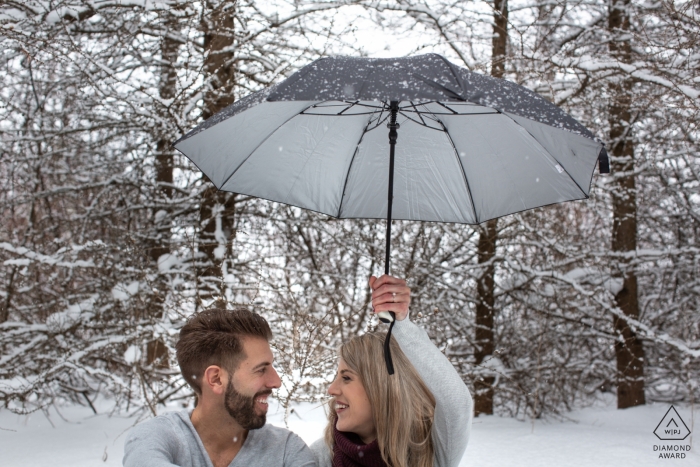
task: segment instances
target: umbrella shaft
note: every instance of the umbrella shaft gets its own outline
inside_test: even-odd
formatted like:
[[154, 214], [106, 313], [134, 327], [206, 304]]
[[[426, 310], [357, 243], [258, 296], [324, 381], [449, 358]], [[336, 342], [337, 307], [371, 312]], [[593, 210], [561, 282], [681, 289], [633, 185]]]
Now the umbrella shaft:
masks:
[[392, 214], [393, 194], [394, 163], [395, 155], [395, 147], [398, 135], [397, 131], [398, 127], [397, 121], [398, 107], [398, 101], [390, 101], [390, 121], [389, 125], [390, 157], [389, 171], [388, 194], [387, 218], [386, 231], [385, 266], [385, 274], [390, 275], [391, 235]]
[[[390, 154], [387, 213], [386, 240], [385, 274], [390, 275], [391, 234], [393, 193], [394, 164], [395, 154], [395, 147], [397, 139], [397, 130], [400, 126], [396, 123], [398, 111], [398, 101], [390, 101], [390, 108], [391, 113], [389, 127]], [[379, 319], [386, 323], [390, 323], [389, 329], [384, 341], [384, 356], [387, 369], [389, 375], [393, 375], [394, 371], [393, 362], [390, 349], [391, 334], [395, 321], [396, 314], [392, 311], [388, 311], [389, 316], [385, 316], [387, 312], [381, 312]]]

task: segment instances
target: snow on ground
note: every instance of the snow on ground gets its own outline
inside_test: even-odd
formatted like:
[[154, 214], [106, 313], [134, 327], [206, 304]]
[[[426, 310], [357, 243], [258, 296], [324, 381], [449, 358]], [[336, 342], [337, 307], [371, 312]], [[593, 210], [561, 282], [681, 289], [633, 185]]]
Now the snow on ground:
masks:
[[[700, 445], [692, 434], [683, 441], [661, 441], [652, 433], [671, 406], [667, 404], [654, 404], [620, 411], [611, 406], [584, 409], [568, 414], [568, 421], [542, 420], [524, 422], [495, 416], [475, 418], [469, 445], [460, 467], [556, 466], [560, 467], [619, 466], [700, 466]], [[126, 432], [136, 421], [136, 417], [112, 416], [107, 415], [108, 406], [102, 404], [97, 408], [106, 412], [95, 415], [86, 407], [66, 407], [48, 412], [48, 416], [41, 412], [22, 417], [0, 409], [0, 464], [4, 467], [35, 467], [55, 466], [78, 467], [120, 466]], [[309, 443], [320, 437], [325, 423], [323, 408], [310, 404], [297, 404], [289, 418], [289, 427]], [[681, 445], [692, 447], [683, 459], [660, 459], [653, 446]], [[700, 407], [693, 410], [688, 406], [676, 406], [679, 414], [692, 433], [699, 429]], [[268, 420], [275, 425], [284, 426], [284, 412], [272, 403]]]

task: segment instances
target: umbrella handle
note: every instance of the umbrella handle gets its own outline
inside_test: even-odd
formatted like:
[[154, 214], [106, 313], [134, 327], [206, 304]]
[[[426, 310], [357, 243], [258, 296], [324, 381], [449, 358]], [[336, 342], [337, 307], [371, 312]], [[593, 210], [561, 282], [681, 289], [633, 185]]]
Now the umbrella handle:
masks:
[[380, 312], [379, 315], [380, 315], [379, 319], [384, 322], [387, 323], [386, 319], [381, 316], [383, 313], [389, 315], [391, 319], [388, 331], [384, 341], [384, 358], [387, 369], [389, 376], [394, 374], [393, 360], [391, 355], [390, 344], [392, 331], [395, 324], [395, 312]]

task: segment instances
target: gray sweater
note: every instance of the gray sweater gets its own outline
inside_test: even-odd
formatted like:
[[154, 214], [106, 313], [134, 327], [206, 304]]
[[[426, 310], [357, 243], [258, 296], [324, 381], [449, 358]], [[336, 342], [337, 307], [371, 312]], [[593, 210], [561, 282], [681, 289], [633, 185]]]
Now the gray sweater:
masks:
[[[156, 417], [138, 425], [131, 430], [125, 442], [123, 463], [123, 467], [214, 467], [192, 423], [188, 412], [173, 412]], [[262, 428], [250, 431], [240, 451], [228, 467], [278, 466], [291, 467], [315, 467], [316, 463], [311, 452], [301, 438], [288, 430], [266, 424]]]
[[[455, 467], [459, 464], [467, 445], [473, 417], [473, 401], [468, 389], [455, 369], [449, 361], [432, 343], [424, 330], [406, 319], [396, 323], [392, 334], [408, 358], [412, 363], [436, 399], [435, 415], [432, 430], [432, 439], [435, 452], [434, 467]], [[319, 467], [329, 467], [332, 460], [331, 453], [323, 438], [312, 443], [311, 447]]]

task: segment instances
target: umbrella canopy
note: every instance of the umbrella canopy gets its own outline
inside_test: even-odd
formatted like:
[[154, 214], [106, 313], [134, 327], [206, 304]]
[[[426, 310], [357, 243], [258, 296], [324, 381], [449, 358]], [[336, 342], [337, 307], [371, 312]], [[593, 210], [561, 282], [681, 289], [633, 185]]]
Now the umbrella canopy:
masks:
[[174, 145], [208, 176], [217, 188], [298, 206], [339, 218], [387, 218], [390, 144], [385, 127], [391, 118], [390, 102], [398, 102], [398, 139], [395, 159], [392, 218], [396, 219], [476, 224], [515, 212], [564, 201], [587, 198], [596, 162], [601, 158], [601, 171], [607, 168], [607, 155], [602, 144], [581, 124], [550, 102], [520, 85], [461, 69], [439, 55], [430, 54], [413, 57], [386, 59], [339, 57], [319, 59], [277, 85], [243, 98], [183, 136]]
[[[243, 98], [193, 129], [174, 144], [207, 175], [217, 188], [298, 206], [339, 218], [387, 218], [385, 274], [390, 274], [391, 219], [476, 224], [515, 212], [564, 201], [587, 198], [595, 165], [600, 160], [601, 171], [608, 171], [607, 152], [586, 128], [553, 104], [524, 87], [459, 68], [438, 54], [386, 59], [339, 57], [318, 59], [279, 84]], [[391, 324], [385, 342], [385, 358], [389, 374], [393, 374], [389, 343], [395, 314], [382, 312], [379, 318]]]

